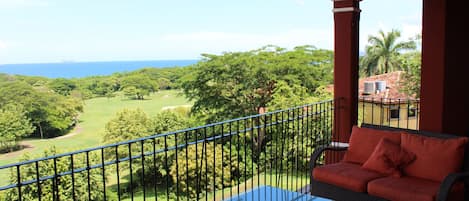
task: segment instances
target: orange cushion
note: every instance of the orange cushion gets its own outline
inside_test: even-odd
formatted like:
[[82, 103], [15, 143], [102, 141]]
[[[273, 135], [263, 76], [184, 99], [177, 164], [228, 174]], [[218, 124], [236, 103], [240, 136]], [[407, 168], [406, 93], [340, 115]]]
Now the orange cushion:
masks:
[[432, 180], [440, 182], [450, 173], [461, 171], [464, 158], [464, 150], [468, 139], [464, 137], [451, 139], [442, 139], [409, 134], [407, 133], [401, 133], [401, 146], [407, 150], [411, 150], [416, 156], [416, 160], [403, 169], [406, 175]]
[[401, 177], [401, 171], [400, 171], [403, 167], [407, 165], [415, 159], [415, 155], [414, 154], [403, 149], [400, 145], [393, 142], [383, 137], [379, 142], [374, 151], [370, 157], [361, 167], [370, 170], [376, 171], [383, 174], [396, 176], [397, 177]]
[[340, 187], [358, 192], [366, 192], [368, 182], [374, 179], [379, 178], [385, 176], [376, 172], [362, 169], [360, 165], [349, 163], [342, 162], [338, 163], [332, 164], [318, 167], [313, 169], [313, 179], [326, 183], [338, 186]]
[[[380, 178], [369, 182], [367, 191], [371, 195], [377, 196], [388, 200], [397, 201], [434, 201], [440, 186], [440, 183], [434, 181], [412, 177], [404, 177], [400, 178], [390, 177]], [[462, 200], [464, 197], [464, 187], [463, 183], [458, 183], [453, 186], [448, 200]]]
[[343, 160], [346, 162], [350, 162], [362, 164], [368, 159], [381, 139], [384, 138], [388, 139], [399, 144], [401, 139], [400, 134], [401, 133], [382, 130], [367, 128], [361, 128], [354, 126], [352, 130], [351, 136], [349, 142], [349, 147], [345, 155]]

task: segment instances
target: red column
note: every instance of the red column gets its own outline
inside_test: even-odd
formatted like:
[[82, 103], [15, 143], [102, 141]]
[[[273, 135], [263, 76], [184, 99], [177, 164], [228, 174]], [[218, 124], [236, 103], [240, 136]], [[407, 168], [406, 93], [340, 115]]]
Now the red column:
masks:
[[[335, 42], [334, 49], [334, 95], [335, 103], [333, 133], [333, 142], [348, 142], [353, 125], [357, 125], [358, 111], [358, 81], [359, 41], [359, 19], [360, 13], [359, 4], [359, 0], [333, 0], [334, 6]], [[326, 163], [332, 163], [336, 162], [342, 158], [343, 154], [335, 152], [326, 152]]]
[[334, 63], [334, 97], [336, 101], [336, 106], [334, 124], [334, 140], [340, 142], [348, 142], [352, 126], [357, 124], [358, 108], [358, 83], [359, 42], [359, 19], [360, 15], [359, 0], [334, 0], [334, 14], [335, 30]]
[[469, 75], [469, 62], [467, 59], [467, 49], [469, 42], [466, 29], [467, 19], [469, 19], [469, 12], [467, 12], [468, 3], [464, 1], [430, 0], [425, 0], [423, 4], [422, 60], [421, 83], [421, 114], [420, 129], [429, 131], [449, 133], [463, 135], [469, 135], [469, 83], [467, 82]]

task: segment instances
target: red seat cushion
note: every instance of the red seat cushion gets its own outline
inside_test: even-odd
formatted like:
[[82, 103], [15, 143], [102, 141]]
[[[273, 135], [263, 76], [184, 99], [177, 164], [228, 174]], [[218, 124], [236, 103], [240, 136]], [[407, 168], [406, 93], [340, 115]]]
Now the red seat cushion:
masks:
[[[368, 193], [375, 196], [394, 201], [434, 201], [440, 186], [440, 182], [430, 181], [432, 180], [421, 179], [413, 177], [404, 177], [400, 178], [390, 177], [380, 178], [369, 182], [368, 187]], [[463, 200], [464, 196], [464, 186], [461, 182], [453, 186], [450, 198], [447, 200]]]
[[415, 159], [415, 154], [412, 153], [404, 149], [399, 145], [383, 137], [380, 141], [373, 152], [370, 157], [361, 167], [370, 170], [376, 171], [383, 174], [396, 176], [397, 177], [401, 177], [401, 169], [410, 163]]
[[450, 173], [461, 171], [464, 158], [464, 150], [468, 139], [464, 137], [449, 139], [442, 139], [402, 133], [401, 146], [407, 150], [411, 150], [416, 156], [416, 160], [403, 169], [405, 174], [411, 176], [427, 179], [440, 182]]
[[347, 189], [352, 190], [358, 192], [366, 192], [367, 187], [367, 183], [372, 180], [378, 178], [385, 176], [373, 171], [362, 169], [360, 165], [350, 163], [342, 162], [339, 163], [331, 164], [318, 167], [313, 169], [313, 177], [315, 180], [334, 185]]
[[394, 132], [382, 130], [367, 128], [361, 128], [354, 126], [352, 130], [351, 136], [349, 142], [349, 147], [344, 157], [344, 162], [350, 162], [362, 164], [368, 159], [381, 139], [384, 138], [388, 139], [400, 145], [401, 138], [399, 132]]

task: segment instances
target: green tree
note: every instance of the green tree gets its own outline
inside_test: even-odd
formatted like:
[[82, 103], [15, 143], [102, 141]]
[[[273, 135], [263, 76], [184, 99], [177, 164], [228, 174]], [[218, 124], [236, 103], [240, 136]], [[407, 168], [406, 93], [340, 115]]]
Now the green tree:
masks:
[[361, 58], [360, 65], [362, 69], [368, 76], [376, 74], [388, 73], [388, 72], [401, 69], [399, 64], [398, 57], [403, 50], [412, 50], [417, 47], [414, 40], [398, 42], [399, 38], [401, 35], [400, 31], [396, 30], [392, 30], [391, 32], [385, 33], [380, 29], [378, 36], [369, 36], [368, 41], [369, 44], [365, 47], [366, 55]]
[[[116, 114], [105, 126], [105, 134], [102, 141], [107, 144], [117, 143], [147, 136], [149, 136], [153, 131], [152, 121], [145, 112], [140, 109], [124, 109]], [[142, 145], [145, 152], [152, 150], [152, 144], [144, 142], [143, 146], [140, 142], [136, 143], [131, 143], [127, 145], [117, 147], [117, 155], [114, 149], [109, 149], [105, 150], [105, 158], [109, 160], [113, 160], [125, 158], [142, 154], [141, 151]], [[136, 175], [138, 178], [141, 174], [141, 159], [132, 160], [133, 172], [129, 172], [129, 174]], [[126, 190], [128, 191], [132, 191], [139, 186], [141, 180], [136, 179], [133, 186], [128, 186]], [[153, 165], [149, 164], [149, 160], [146, 160], [146, 167], [145, 171], [148, 175], [151, 171], [147, 168]], [[128, 168], [130, 164], [130, 160], [128, 163], [121, 163], [120, 168]]]
[[400, 81], [400, 83], [403, 87], [400, 89], [404, 92], [411, 97], [419, 98], [420, 96], [421, 71], [421, 53], [419, 52], [412, 52], [404, 54], [400, 57], [401, 65], [404, 69], [406, 69]]
[[136, 88], [137, 87], [131, 86], [126, 86], [128, 87], [123, 88], [122, 92], [123, 92], [125, 96], [129, 97], [131, 99], [143, 99], [143, 95], [141, 96], [139, 96], [143, 93]]
[[[173, 150], [169, 150], [164, 153], [155, 154], [155, 156], [145, 160], [145, 178], [157, 178], [156, 181], [145, 181], [146, 185], [159, 185], [161, 181], [166, 181], [166, 177], [170, 177], [169, 172], [169, 168], [173, 162], [176, 152]], [[190, 127], [192, 123], [189, 119], [179, 114], [169, 111], [162, 111], [152, 118], [151, 117], [152, 124], [151, 124], [153, 133], [158, 134], [162, 134], [173, 131], [179, 130]], [[184, 143], [186, 139], [189, 140], [182, 132], [178, 134], [173, 134], [155, 138], [154, 145], [152, 140], [148, 140], [144, 146], [144, 150], [148, 152], [153, 151], [153, 145], [156, 151], [157, 150], [161, 151], [169, 147], [174, 147], [176, 144], [176, 136], [178, 139], [177, 143], [180, 145]], [[141, 184], [142, 179], [140, 178], [142, 169], [137, 167], [136, 182], [143, 186], [145, 184]]]
[[[331, 51], [319, 50], [310, 46], [297, 47], [290, 51], [276, 46], [267, 46], [255, 51], [226, 53], [222, 55], [203, 55], [204, 59], [193, 67], [193, 74], [184, 78], [183, 87], [185, 94], [189, 99], [194, 100], [193, 113], [198, 119], [205, 119], [206, 123], [255, 114], [267, 109], [279, 109], [315, 100], [313, 97], [320, 86], [332, 83], [332, 55]], [[255, 146], [253, 147], [256, 158], [267, 142], [265, 133], [261, 128], [261, 132], [250, 133]], [[259, 124], [255, 120], [252, 124]]]
[[[55, 178], [48, 179], [40, 182], [41, 189], [39, 190], [36, 183], [26, 185], [22, 187], [22, 200], [37, 200], [40, 194], [42, 200], [55, 200], [59, 198], [62, 200], [89, 200], [88, 197], [89, 194], [92, 200], [104, 200], [104, 189], [102, 179], [102, 169], [91, 169], [88, 176], [87, 171], [82, 171], [74, 174], [74, 192], [73, 192], [71, 175], [56, 177], [56, 182], [54, 182]], [[71, 171], [72, 168], [75, 169], [85, 168], [87, 163], [86, 158], [87, 157], [75, 155], [74, 160], [74, 167], [71, 167], [70, 157], [61, 157], [56, 160], [56, 166], [54, 164], [54, 160], [46, 160], [38, 162], [40, 167], [38, 173], [34, 163], [22, 166], [19, 178], [23, 182], [37, 179], [37, 173], [41, 177], [53, 176], [57, 173], [62, 173]], [[15, 189], [8, 190], [5, 196], [6, 200], [10, 200], [14, 201], [19, 200], [18, 191]], [[88, 163], [91, 165], [102, 164], [99, 158], [96, 154], [90, 153]], [[53, 147], [44, 151], [43, 157], [50, 157], [61, 153]], [[14, 184], [18, 183], [16, 169], [11, 171], [10, 182]], [[54, 199], [55, 194], [53, 192], [54, 183], [58, 184], [57, 188], [58, 198]], [[32, 159], [32, 157], [28, 155], [24, 155], [20, 161], [27, 161]], [[88, 178], [90, 179], [91, 191], [88, 191]], [[54, 171], [54, 165], [56, 168], [57, 172]]]
[[[131, 110], [126, 109], [120, 112], [106, 124], [105, 131], [105, 135], [103, 141], [106, 143], [115, 143], [143, 137], [153, 134], [160, 134], [185, 128], [190, 127], [191, 121], [187, 118], [179, 114], [168, 111], [164, 111], [151, 118], [146, 113], [139, 109]], [[168, 173], [174, 158], [175, 151], [171, 150], [164, 153], [158, 153], [153, 157], [149, 157], [145, 159], [145, 175], [144, 177], [145, 183], [141, 183], [142, 179], [141, 177], [142, 173], [141, 160], [134, 160], [133, 167], [135, 178], [133, 187], [155, 185], [162, 181], [166, 181], [165, 177], [170, 177]], [[150, 140], [143, 141], [143, 146], [141, 142], [131, 144], [131, 155], [140, 155], [142, 146], [145, 152], [150, 152], [154, 150], [161, 151], [166, 148], [175, 146], [176, 142], [175, 138], [177, 134], [161, 137], [156, 137], [154, 141]], [[118, 150], [118, 158], [125, 158], [130, 156], [129, 151], [126, 146]], [[107, 158], [115, 159], [115, 154], [114, 150], [107, 150], [106, 154]], [[184, 143], [185, 135], [178, 135], [178, 144]], [[156, 178], [156, 180], [147, 180], [147, 178]]]
[[15, 75], [13, 76], [12, 76], [14, 80], [22, 81], [25, 82], [30, 85], [34, 87], [40, 87], [47, 86], [47, 84], [50, 80], [48, 78], [37, 76], [29, 76], [19, 75]]
[[120, 82], [119, 78], [120, 74], [114, 74], [109, 76], [94, 76], [75, 79], [73, 80], [77, 85], [77, 89], [82, 94], [83, 98], [87, 99], [95, 97], [111, 97], [115, 95], [113, 94], [120, 89]]
[[149, 78], [157, 83], [160, 89], [172, 89], [179, 88], [180, 86], [179, 79], [190, 72], [189, 68], [185, 67], [171, 67], [169, 68], [144, 68], [131, 73], [129, 74], [131, 75], [136, 74], [148, 76]]
[[153, 132], [157, 134], [161, 134], [164, 133], [183, 129], [192, 126], [191, 123], [190, 119], [185, 117], [178, 113], [166, 110], [163, 111], [155, 115], [153, 119], [153, 123], [152, 125], [154, 129]]
[[34, 131], [34, 127], [32, 125], [30, 121], [26, 116], [24, 111], [19, 107], [12, 105], [8, 105], [0, 108], [0, 152], [3, 150], [12, 151], [17, 145], [19, 140], [23, 137], [30, 135]]
[[307, 89], [304, 87], [296, 84], [292, 85], [288, 85], [285, 81], [279, 81], [275, 90], [273, 94], [273, 99], [268, 105], [268, 109], [275, 110], [285, 108], [293, 107], [315, 102], [319, 100], [307, 93]]
[[135, 110], [128, 109], [124, 109], [116, 114], [116, 116], [106, 123], [105, 128], [105, 134], [103, 140], [107, 144], [120, 142], [129, 140], [141, 137], [147, 136], [153, 133], [153, 125], [152, 121], [144, 111], [140, 109], [133, 109]]
[[77, 85], [71, 80], [66, 79], [62, 78], [59, 78], [51, 80], [48, 85], [50, 89], [59, 94], [66, 96], [70, 95], [70, 94], [73, 90], [77, 88]]
[[145, 95], [149, 95], [152, 92], [158, 91], [158, 87], [156, 82], [152, 80], [147, 76], [143, 75], [137, 75], [139, 74], [135, 75], [130, 75], [123, 78], [122, 79], [121, 83], [121, 87], [125, 94], [130, 97], [130, 98], [139, 100], [143, 100]]
[[11, 104], [23, 108], [26, 113], [26, 115], [31, 121], [36, 128], [34, 133], [42, 138], [47, 137], [51, 137], [63, 134], [69, 129], [73, 127], [79, 113], [83, 108], [81, 102], [71, 97], [66, 97], [46, 90], [42, 90], [42, 88], [35, 88], [22, 81], [13, 81], [11, 82], [0, 83], [0, 102], [0, 106]]
[[171, 89], [172, 85], [171, 81], [169, 79], [165, 78], [158, 78], [157, 81], [158, 85], [160, 90], [166, 90]]
[[[228, 145], [215, 144], [210, 142], [205, 144], [199, 143], [196, 150], [196, 145], [188, 145], [187, 150], [181, 149], [178, 153], [178, 159], [172, 163], [170, 170], [170, 174], [174, 183], [179, 182], [179, 190], [192, 200], [196, 197], [197, 194], [202, 194], [234, 185], [238, 177], [240, 181], [244, 181], [252, 176], [251, 171], [244, 171], [244, 169], [250, 170], [256, 167], [250, 158], [244, 158], [244, 153], [236, 151], [236, 147], [231, 147], [232, 151], [230, 153]], [[205, 158], [206, 160], [201, 160]]]
[[83, 106], [81, 101], [77, 99], [71, 98], [67, 98], [60, 96], [55, 96], [51, 95], [53, 96], [48, 96], [46, 100], [50, 103], [53, 103], [47, 109], [48, 114], [47, 117], [48, 125], [50, 125], [52, 130], [58, 130], [57, 133], [61, 134], [67, 131], [74, 126], [77, 122], [79, 113], [83, 111]]
[[41, 92], [37, 91], [29, 85], [23, 82], [17, 81], [3, 83], [0, 87], [0, 94], [3, 94], [0, 97], [0, 105], [6, 105], [10, 104], [15, 105], [22, 106], [26, 112], [26, 116], [31, 119], [31, 121], [36, 128], [35, 130], [40, 133], [41, 139], [43, 136], [43, 126], [47, 121], [47, 113], [46, 109], [50, 104], [45, 100], [45, 96], [42, 96]]
[[207, 118], [210, 122], [254, 114], [258, 113], [260, 109], [268, 106], [273, 99], [279, 81], [284, 81], [287, 85], [291, 87], [295, 85], [304, 87], [307, 91], [302, 95], [307, 96], [312, 96], [318, 86], [332, 83], [332, 54], [330, 51], [318, 50], [316, 48], [309, 46], [298, 47], [293, 50], [289, 51], [285, 49], [273, 46], [267, 46], [257, 50], [246, 52], [240, 52], [226, 53], [220, 56], [214, 55], [204, 54], [204, 59], [192, 68], [193, 73], [183, 78], [183, 84], [184, 94], [190, 99], [195, 101], [194, 105], [191, 109], [196, 113], [201, 114]]

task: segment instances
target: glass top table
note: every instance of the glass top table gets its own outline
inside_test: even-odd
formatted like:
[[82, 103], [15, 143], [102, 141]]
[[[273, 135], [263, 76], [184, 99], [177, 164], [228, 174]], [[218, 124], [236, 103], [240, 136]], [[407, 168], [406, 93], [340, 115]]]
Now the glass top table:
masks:
[[278, 188], [269, 186], [260, 186], [251, 190], [232, 197], [224, 200], [225, 201], [331, 201], [331, 200], [324, 198], [313, 196], [310, 195]]

